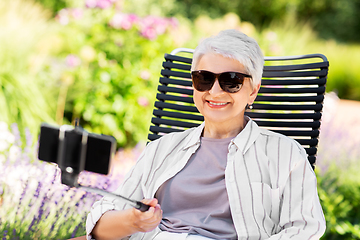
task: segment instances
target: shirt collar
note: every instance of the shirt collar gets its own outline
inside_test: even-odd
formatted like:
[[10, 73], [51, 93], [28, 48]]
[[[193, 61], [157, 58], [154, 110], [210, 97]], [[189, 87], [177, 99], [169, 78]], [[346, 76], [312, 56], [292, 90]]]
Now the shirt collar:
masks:
[[260, 129], [256, 123], [250, 118], [247, 116], [245, 116], [247, 123], [243, 130], [235, 137], [232, 141], [240, 151], [241, 151], [244, 155], [246, 152], [255, 141], [258, 137], [260, 134]]
[[184, 145], [184, 149], [186, 149], [192, 147], [192, 146], [200, 144], [200, 140], [205, 124], [205, 122], [203, 122], [203, 123], [194, 129], [189, 135], [188, 142]]

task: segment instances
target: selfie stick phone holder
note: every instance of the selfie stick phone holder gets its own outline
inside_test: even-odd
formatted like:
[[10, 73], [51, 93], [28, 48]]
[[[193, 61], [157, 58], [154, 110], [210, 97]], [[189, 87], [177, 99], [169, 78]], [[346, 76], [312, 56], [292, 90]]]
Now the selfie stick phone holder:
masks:
[[[79, 120], [75, 119], [75, 127], [70, 125], [63, 125], [58, 129], [45, 124], [44, 123], [41, 127], [39, 146], [39, 159], [43, 161], [52, 162], [57, 164], [61, 171], [61, 183], [70, 187], [74, 187], [105, 196], [110, 196], [120, 198], [127, 201], [137, 209], [143, 212], [147, 211], [151, 207], [142, 203], [142, 202], [130, 199], [120, 195], [95, 188], [83, 186], [78, 183], [78, 177], [80, 172], [85, 170], [102, 174], [108, 174], [110, 158], [115, 150], [116, 142], [114, 138], [109, 136], [93, 134], [89, 133], [79, 126]], [[104, 163], [108, 167], [99, 171]], [[86, 162], [91, 156], [92, 160], [90, 164]], [[105, 149], [107, 153], [100, 153]], [[97, 158], [97, 157], [102, 160], [99, 162]], [[52, 160], [56, 157], [56, 161]]]

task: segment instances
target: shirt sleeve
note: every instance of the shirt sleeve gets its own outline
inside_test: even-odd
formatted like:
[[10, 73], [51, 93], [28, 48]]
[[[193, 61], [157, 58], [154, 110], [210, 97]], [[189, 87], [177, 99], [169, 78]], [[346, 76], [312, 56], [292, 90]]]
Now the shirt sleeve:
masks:
[[[143, 200], [144, 196], [142, 189], [141, 180], [142, 180], [144, 165], [149, 159], [149, 154], [146, 154], [146, 148], [137, 161], [135, 165], [126, 175], [123, 182], [118, 189], [113, 192], [119, 194], [128, 198], [136, 200]], [[87, 239], [90, 240], [92, 239], [91, 233], [97, 222], [101, 217], [105, 213], [109, 211], [116, 210], [123, 210], [133, 207], [125, 201], [119, 198], [113, 197], [103, 197], [102, 199], [94, 203], [87, 217], [86, 223], [86, 227]], [[128, 239], [127, 237], [123, 239]]]
[[287, 181], [286, 182], [282, 196], [282, 202], [279, 225], [280, 225], [281, 229], [277, 234], [271, 236], [268, 240], [275, 240], [279, 239], [283, 240], [287, 239], [298, 240], [312, 240], [319, 239], [325, 233], [326, 224], [324, 216], [317, 192], [317, 182], [315, 174], [309, 162], [305, 151], [302, 147], [299, 152], [296, 153], [297, 160], [291, 170]]

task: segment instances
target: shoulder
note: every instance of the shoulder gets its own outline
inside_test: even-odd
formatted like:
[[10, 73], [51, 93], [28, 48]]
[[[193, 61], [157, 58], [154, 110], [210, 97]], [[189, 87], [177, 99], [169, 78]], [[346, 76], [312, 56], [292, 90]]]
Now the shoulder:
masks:
[[260, 137], [264, 144], [265, 150], [270, 158], [282, 159], [284, 158], [288, 159], [292, 159], [292, 164], [296, 164], [296, 162], [301, 162], [305, 160], [306, 162], [308, 156], [303, 146], [298, 142], [292, 138], [276, 132], [260, 128]]
[[290, 145], [301, 151], [305, 149], [295, 140], [294, 139], [282, 134], [269, 130], [261, 128], [260, 129], [260, 134], [263, 138], [267, 138], [268, 140], [269, 141], [277, 145], [281, 144], [285, 144]]

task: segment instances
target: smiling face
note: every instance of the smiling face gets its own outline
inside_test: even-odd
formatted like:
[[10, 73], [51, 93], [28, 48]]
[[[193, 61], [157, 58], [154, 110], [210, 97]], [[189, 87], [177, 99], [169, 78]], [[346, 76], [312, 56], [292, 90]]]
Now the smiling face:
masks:
[[[244, 82], [240, 90], [235, 93], [229, 93], [222, 90], [219, 84], [218, 80], [216, 80], [212, 88], [208, 91], [200, 92], [195, 89], [193, 96], [195, 104], [199, 111], [204, 116], [205, 122], [205, 126], [220, 126], [218, 127], [227, 126], [243, 126], [245, 108], [247, 104], [252, 104], [256, 97], [260, 85], [254, 87], [254, 90], [251, 86], [250, 78], [245, 78]], [[244, 66], [237, 61], [218, 54], [209, 53], [202, 56], [195, 70], [206, 70], [215, 73], [219, 73], [231, 71], [235, 72], [246, 73]]]

